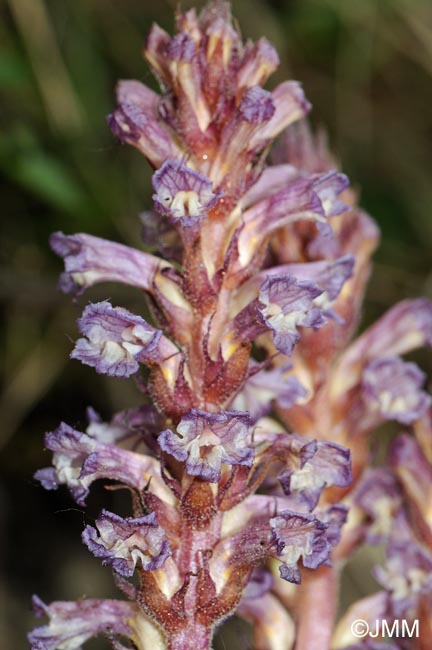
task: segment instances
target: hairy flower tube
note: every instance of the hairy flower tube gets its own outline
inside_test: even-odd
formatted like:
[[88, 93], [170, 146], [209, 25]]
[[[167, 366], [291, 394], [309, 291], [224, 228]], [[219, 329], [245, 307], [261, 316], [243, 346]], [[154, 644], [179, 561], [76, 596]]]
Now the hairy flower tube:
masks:
[[[35, 613], [50, 619], [28, 635], [33, 650], [78, 650], [90, 637], [103, 634], [115, 650], [205, 650], [211, 648], [216, 628], [235, 613], [251, 625], [251, 646], [257, 650], [321, 650], [345, 648], [382, 650], [399, 647], [378, 639], [356, 640], [350, 633], [350, 622], [356, 618], [420, 617], [431, 641], [419, 646], [414, 638], [399, 648], [432, 648], [432, 522], [428, 506], [432, 494], [431, 399], [424, 389], [424, 373], [401, 355], [432, 342], [432, 304], [424, 298], [401, 302], [353, 341], [378, 231], [372, 219], [359, 208], [346, 176], [340, 173], [323, 142], [312, 134], [305, 119], [310, 108], [299, 82], [286, 81], [270, 91], [263, 87], [278, 65], [278, 55], [267, 39], [244, 43], [232, 23], [229, 6], [215, 0], [199, 14], [192, 10], [178, 16], [174, 37], [155, 25], [148, 36], [144, 56], [162, 86], [160, 96], [138, 81], [119, 82], [116, 108], [107, 120], [116, 138], [139, 149], [153, 169], [153, 209], [144, 216], [143, 232], [169, 233], [169, 248], [160, 243], [160, 257], [86, 234], [52, 234], [51, 246], [66, 264], [59, 288], [78, 296], [96, 284], [114, 281], [137, 288], [143, 294], [143, 313], [152, 313], [152, 322], [106, 300], [86, 305], [78, 322], [79, 337], [70, 356], [98, 373], [146, 385], [145, 401], [105, 422], [90, 408], [87, 427], [81, 431], [64, 422], [46, 436], [45, 445], [52, 454], [53, 466], [37, 471], [36, 478], [49, 491], [64, 485], [82, 508], [94, 481], [106, 478], [132, 494], [129, 517], [105, 510], [81, 533], [85, 546], [113, 575], [125, 599], [44, 603], [35, 596]], [[363, 542], [386, 542], [387, 564], [375, 570], [383, 591], [354, 606], [336, 623], [338, 584], [345, 560]], [[369, 468], [369, 441], [376, 427], [390, 419], [408, 428], [392, 444], [387, 468]]]

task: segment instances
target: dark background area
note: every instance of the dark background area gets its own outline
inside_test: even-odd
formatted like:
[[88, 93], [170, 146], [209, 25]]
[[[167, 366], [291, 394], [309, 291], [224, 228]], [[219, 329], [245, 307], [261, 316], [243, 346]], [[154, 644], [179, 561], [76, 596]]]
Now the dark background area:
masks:
[[[139, 293], [114, 286], [94, 288], [75, 305], [55, 288], [61, 264], [46, 244], [50, 232], [59, 229], [69, 233], [83, 231], [140, 246], [139, 212], [150, 206], [150, 171], [143, 157], [131, 148], [116, 144], [104, 121], [114, 104], [114, 88], [117, 78], [135, 78], [157, 87], [140, 54], [147, 31], [154, 20], [172, 32], [174, 1], [129, 0], [0, 0], [0, 177], [2, 214], [1, 295], [4, 317], [2, 357], [3, 387], [0, 402], [0, 636], [8, 650], [26, 649], [25, 632], [34, 624], [28, 600], [35, 591], [45, 600], [116, 596], [110, 574], [79, 542], [84, 522], [91, 521], [101, 506], [117, 509], [119, 497], [95, 487], [87, 513], [76, 507], [65, 490], [47, 494], [31, 477], [36, 470], [49, 464], [50, 455], [43, 451], [43, 433], [56, 427], [62, 419], [75, 426], [85, 423], [85, 407], [91, 404], [107, 418], [114, 410], [136, 404], [140, 397], [131, 383], [99, 377], [92, 370], [68, 359], [72, 341], [76, 336], [75, 321], [87, 299], [111, 298], [113, 302], [139, 311], [142, 305]], [[383, 234], [365, 309], [367, 321], [377, 316], [398, 299], [420, 295], [432, 295], [431, 253], [432, 249], [432, 110], [432, 12], [430, 0], [234, 0], [233, 9], [245, 37], [267, 36], [279, 50], [282, 65], [268, 87], [285, 78], [300, 79], [313, 106], [312, 122], [327, 127], [333, 148], [361, 196], [362, 206], [376, 217]], [[369, 550], [354, 561], [345, 578], [344, 593], [347, 601], [373, 590], [369, 569], [374, 560]], [[432, 369], [431, 357], [424, 354], [415, 357], [425, 369]], [[108, 646], [94, 642], [93, 648]]]

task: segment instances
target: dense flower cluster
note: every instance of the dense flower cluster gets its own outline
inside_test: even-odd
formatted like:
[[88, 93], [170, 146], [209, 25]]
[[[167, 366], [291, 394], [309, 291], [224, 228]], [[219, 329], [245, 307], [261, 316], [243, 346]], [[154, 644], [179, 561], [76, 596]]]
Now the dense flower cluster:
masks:
[[[35, 476], [47, 490], [66, 484], [77, 503], [84, 506], [91, 484], [98, 479], [115, 480], [133, 494], [130, 518], [104, 510], [82, 533], [83, 542], [113, 573], [128, 601], [35, 602], [36, 613], [51, 620], [29, 634], [33, 650], [75, 650], [93, 635], [104, 634], [115, 649], [209, 649], [216, 625], [235, 612], [252, 624], [255, 650], [321, 650], [341, 648], [380, 650], [396, 646], [369, 639], [357, 644], [349, 625], [355, 618], [421, 618], [427, 645], [400, 644], [400, 648], [432, 648], [432, 523], [428, 508], [432, 488], [431, 399], [423, 390], [423, 372], [400, 356], [432, 341], [432, 303], [422, 299], [401, 302], [352, 343], [378, 232], [374, 222], [359, 208], [346, 176], [338, 171], [322, 140], [312, 135], [305, 119], [310, 107], [298, 82], [284, 82], [270, 92], [262, 87], [278, 64], [278, 55], [266, 39], [244, 44], [233, 27], [228, 6], [215, 1], [198, 16], [194, 10], [178, 16], [175, 37], [154, 25], [144, 55], [161, 84], [161, 96], [135, 80], [118, 83], [116, 108], [108, 120], [115, 137], [141, 151], [153, 167], [154, 211], [145, 214], [144, 231], [159, 235], [160, 257], [85, 234], [53, 234], [50, 245], [66, 264], [60, 283], [62, 290], [79, 294], [96, 283], [116, 281], [141, 289], [152, 308], [153, 323], [107, 301], [87, 305], [77, 325], [81, 335], [70, 356], [108, 376], [146, 380], [149, 402], [104, 422], [90, 409], [87, 429], [80, 432], [63, 423], [46, 437], [46, 447], [53, 453], [53, 467], [40, 470]], [[387, 565], [376, 570], [383, 591], [352, 607], [334, 630], [338, 575], [344, 559], [365, 539], [387, 543]], [[415, 428], [415, 437], [404, 433], [392, 443], [388, 469], [366, 469], [370, 433], [387, 419]], [[266, 160], [272, 142], [281, 135], [269, 164]]]

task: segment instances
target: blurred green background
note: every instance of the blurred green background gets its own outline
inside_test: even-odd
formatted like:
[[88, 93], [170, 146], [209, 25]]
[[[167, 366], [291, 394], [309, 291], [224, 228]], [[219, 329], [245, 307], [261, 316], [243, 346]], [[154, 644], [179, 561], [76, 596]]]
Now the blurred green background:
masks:
[[[4, 381], [0, 402], [0, 529], [0, 636], [11, 650], [26, 648], [25, 632], [33, 623], [28, 600], [36, 590], [45, 600], [113, 596], [110, 572], [103, 569], [79, 542], [83, 523], [96, 514], [100, 506], [119, 508], [119, 496], [92, 494], [88, 516], [75, 506], [65, 491], [45, 493], [31, 477], [35, 470], [49, 464], [49, 455], [43, 451], [43, 432], [55, 428], [62, 418], [74, 426], [82, 424], [89, 403], [105, 416], [137, 402], [137, 394], [127, 382], [99, 378], [92, 370], [68, 360], [78, 314], [88, 298], [112, 298], [113, 302], [139, 309], [139, 295], [114, 286], [93, 289], [76, 305], [55, 289], [61, 264], [46, 245], [49, 233], [60, 228], [69, 233], [84, 231], [139, 246], [140, 232], [137, 214], [150, 206], [149, 168], [140, 153], [116, 143], [105, 125], [105, 117], [114, 106], [114, 88], [117, 78], [136, 78], [155, 88], [155, 83], [140, 55], [146, 33], [154, 20], [171, 32], [176, 2], [136, 0], [3, 0], [0, 4], [0, 172], [2, 216], [1, 293], [4, 317], [2, 360]], [[313, 105], [312, 122], [328, 128], [332, 146], [362, 197], [362, 205], [377, 218], [383, 234], [366, 307], [367, 319], [377, 316], [398, 299], [432, 293], [431, 255], [432, 249], [432, 7], [429, 0], [234, 0], [233, 8], [244, 35], [255, 39], [264, 33], [278, 48], [282, 64], [269, 86], [287, 77], [301, 80]], [[366, 594], [374, 586], [363, 566], [373, 563], [369, 556], [359, 558], [346, 577], [347, 598]], [[421, 365], [432, 370], [431, 357], [420, 356]], [[96, 642], [88, 648], [108, 647]]]

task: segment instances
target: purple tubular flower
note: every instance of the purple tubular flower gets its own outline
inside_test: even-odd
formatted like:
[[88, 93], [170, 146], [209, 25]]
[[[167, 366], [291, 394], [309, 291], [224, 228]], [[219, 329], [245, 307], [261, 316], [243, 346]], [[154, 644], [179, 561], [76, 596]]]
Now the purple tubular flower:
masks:
[[82, 316], [78, 321], [79, 331], [87, 337], [78, 340], [74, 349], [71, 354], [71, 358], [76, 359], [87, 365], [94, 367], [98, 373], [118, 377], [128, 377], [137, 372], [139, 368], [139, 362], [145, 363], [159, 359], [158, 346], [163, 332], [149, 325], [143, 318], [136, 316], [124, 308], [113, 308], [109, 302], [104, 301], [99, 303], [87, 305]]
[[336, 320], [340, 321], [340, 318], [332, 308], [332, 304], [336, 299], [340, 293], [345, 283], [352, 275], [355, 262], [354, 256], [347, 254], [334, 261], [311, 262], [307, 264], [289, 264], [272, 268], [260, 274], [260, 276], [282, 275], [286, 274], [294, 276], [298, 281], [304, 281], [311, 282], [317, 285], [323, 292], [321, 296], [315, 300], [315, 304], [321, 307], [327, 316]]
[[352, 483], [351, 456], [349, 449], [335, 443], [314, 441], [315, 444], [308, 444], [308, 454], [304, 455], [299, 469], [287, 469], [278, 476], [285, 494], [298, 494], [301, 500], [307, 507], [309, 511], [313, 510], [317, 504], [323, 489], [330, 486], [346, 487]]
[[91, 437], [103, 443], [115, 444], [130, 438], [135, 445], [140, 442], [148, 443], [152, 436], [160, 431], [162, 427], [163, 419], [156, 409], [151, 405], [143, 405], [143, 406], [119, 412], [114, 416], [110, 422], [104, 422], [97, 412], [90, 407], [87, 410], [87, 418], [89, 423], [86, 429], [86, 433]]
[[289, 613], [276, 596], [270, 593], [264, 593], [262, 596], [253, 598], [243, 597], [239, 604], [236, 614], [252, 624], [253, 632], [253, 648], [264, 648], [267, 650], [280, 650], [283, 648], [292, 648], [295, 636], [295, 628], [294, 623]]
[[190, 63], [193, 59], [196, 53], [196, 47], [193, 39], [185, 30], [170, 39], [166, 52], [168, 58], [173, 61]]
[[212, 182], [204, 176], [178, 161], [168, 159], [153, 176], [152, 180], [155, 193], [153, 197], [155, 209], [160, 213], [179, 221], [182, 225], [189, 226], [204, 218], [209, 210], [213, 207], [220, 196], [212, 191]]
[[398, 357], [386, 357], [371, 360], [363, 370], [362, 381], [365, 401], [370, 402], [372, 408], [376, 407], [384, 419], [393, 419], [403, 424], [410, 424], [422, 417], [432, 402], [431, 397], [420, 389], [426, 378], [425, 374], [413, 363], [407, 363]]
[[268, 77], [275, 71], [279, 64], [279, 57], [276, 50], [266, 38], [260, 38], [258, 42], [247, 50], [241, 66], [237, 73], [237, 87], [241, 88], [245, 87], [249, 88], [258, 84], [264, 84]]
[[386, 563], [384, 567], [376, 567], [374, 573], [377, 580], [390, 594], [391, 608], [395, 616], [399, 618], [411, 618], [418, 608], [422, 596], [432, 596], [432, 554], [429, 548], [416, 539], [404, 514], [401, 511], [395, 519], [391, 537], [386, 550]]
[[168, 541], [164, 537], [164, 531], [158, 526], [154, 512], [142, 517], [125, 519], [113, 513], [103, 510], [96, 522], [97, 530], [90, 525], [85, 528], [82, 535], [83, 541], [95, 556], [102, 559], [103, 566], [111, 566], [115, 572], [126, 578], [131, 578], [138, 563], [144, 570], [153, 570], [161, 567], [170, 553]]
[[353, 504], [367, 515], [369, 521], [364, 525], [369, 543], [381, 543], [388, 538], [394, 524], [394, 517], [401, 507], [402, 501], [402, 495], [400, 487], [393, 472], [386, 468], [369, 468], [361, 478], [354, 492]]
[[399, 303], [385, 313], [381, 319], [362, 334], [350, 347], [345, 354], [340, 369], [345, 373], [369, 360], [377, 358], [401, 355], [425, 345], [432, 345], [432, 301], [422, 298], [414, 300], [406, 300]]
[[281, 352], [289, 356], [292, 352], [295, 345], [301, 337], [297, 327], [309, 327], [318, 328], [326, 324], [326, 319], [322, 311], [318, 306], [314, 306], [314, 300], [324, 292], [320, 288], [309, 282], [298, 282], [294, 276], [268, 276], [260, 288], [258, 312], [261, 322], [273, 332], [273, 339], [275, 347]]
[[331, 549], [330, 545], [326, 543], [324, 535], [328, 526], [313, 515], [296, 513], [289, 510], [284, 510], [270, 520], [270, 527], [273, 533], [276, 546], [277, 556], [283, 564], [279, 567], [280, 574], [283, 579], [300, 585], [301, 577], [298, 562], [302, 558], [304, 566], [310, 568], [316, 568], [328, 560]]
[[247, 90], [243, 96], [239, 109], [243, 119], [254, 125], [258, 125], [264, 122], [268, 122], [275, 112], [275, 107], [273, 102], [271, 93], [258, 86], [254, 86]]
[[235, 398], [231, 406], [237, 410], [247, 411], [251, 417], [251, 421], [254, 423], [261, 417], [271, 412], [273, 404], [273, 400], [277, 400], [278, 404], [283, 408], [287, 409], [299, 402], [307, 396], [308, 392], [298, 380], [295, 376], [289, 374], [291, 365], [276, 367], [268, 371], [256, 369], [252, 365], [250, 375], [243, 386], [241, 391]]
[[146, 156], [153, 166], [158, 167], [168, 158], [174, 158], [181, 157], [182, 153], [175, 143], [168, 127], [162, 120], [159, 114], [160, 97], [144, 85], [136, 81], [120, 81], [117, 87], [117, 94], [118, 108], [108, 118], [108, 123], [114, 135], [123, 142], [128, 143], [136, 147]]
[[295, 81], [289, 81], [279, 84], [271, 94], [272, 99], [275, 109], [271, 117], [260, 129], [253, 137], [249, 147], [252, 149], [258, 149], [281, 133], [285, 128], [294, 122], [304, 117], [309, 112], [311, 105], [307, 100], [299, 83]]
[[132, 621], [141, 615], [137, 605], [132, 603], [113, 600], [83, 600], [76, 602], [55, 602], [47, 605], [36, 596], [33, 596], [33, 607], [37, 617], [48, 616], [50, 620], [49, 624], [35, 629], [27, 636], [33, 650], [56, 650], [60, 648], [67, 650], [80, 650], [85, 642], [95, 636], [105, 633], [129, 637], [133, 637]]
[[254, 455], [253, 449], [246, 446], [249, 435], [250, 418], [247, 413], [235, 411], [221, 411], [217, 413], [209, 413], [194, 408], [190, 413], [183, 417], [177, 428], [177, 434], [168, 429], [160, 434], [158, 441], [162, 450], [172, 455], [179, 461], [186, 463], [186, 470], [189, 474], [210, 482], [218, 482], [221, 476], [221, 464], [252, 466]]
[[432, 495], [432, 466], [429, 459], [415, 438], [407, 434], [400, 434], [391, 444], [389, 456], [390, 465], [403, 487], [404, 495], [408, 506], [415, 514], [415, 526], [427, 530], [431, 527], [432, 521], [430, 506]]
[[110, 445], [99, 442], [93, 438], [62, 423], [55, 431], [47, 434], [45, 440], [45, 447], [54, 452], [53, 457], [54, 468], [47, 468], [36, 472], [35, 477], [48, 490], [56, 489], [61, 484], [67, 485], [78, 504], [84, 505], [89, 491], [89, 487], [96, 479], [105, 478], [115, 480], [141, 491], [147, 487], [151, 479], [151, 491], [163, 498], [170, 500], [170, 493], [160, 477], [160, 465], [155, 459]]
[[[195, 120], [201, 132], [205, 132], [211, 121], [211, 115], [204, 96], [202, 73], [201, 67], [198, 62], [198, 54], [194, 38], [184, 30], [171, 39], [166, 48], [165, 55], [170, 64], [169, 67], [170, 83], [175, 87], [175, 91], [181, 104], [187, 111], [191, 129], [193, 130]], [[185, 139], [188, 140], [188, 134], [184, 133]]]
[[253, 569], [248, 583], [243, 593], [243, 598], [250, 599], [258, 599], [262, 597], [271, 590], [274, 583], [274, 578], [268, 571], [260, 567]]
[[[251, 261], [264, 240], [274, 231], [286, 225], [301, 220], [313, 220], [327, 236], [331, 236], [332, 231], [326, 220], [330, 217], [338, 215], [346, 211], [347, 207], [339, 198], [339, 194], [348, 186], [349, 182], [346, 176], [333, 170], [322, 174], [298, 175], [280, 189], [273, 194], [266, 195], [245, 211], [243, 215], [244, 224], [239, 234], [238, 243], [239, 258], [241, 266], [245, 267]], [[250, 191], [249, 199], [254, 196], [254, 192]], [[273, 178], [277, 186], [280, 182]], [[281, 170], [282, 176], [286, 172]]]
[[156, 275], [161, 269], [172, 266], [161, 259], [126, 246], [86, 234], [65, 235], [59, 231], [50, 236], [50, 244], [55, 253], [64, 258], [65, 270], [60, 279], [60, 288], [65, 292], [76, 292], [80, 293], [90, 286], [102, 282], [118, 282], [134, 286], [148, 291], [152, 290], [153, 282]]

